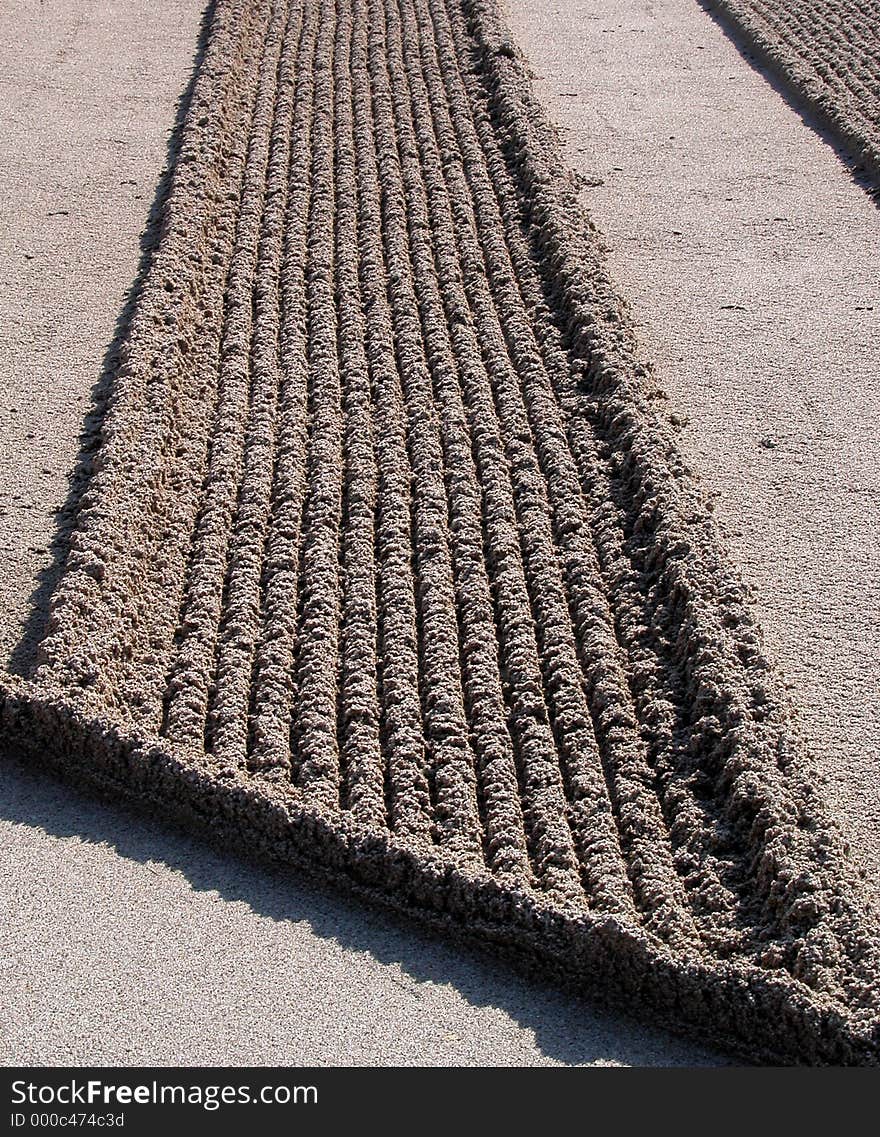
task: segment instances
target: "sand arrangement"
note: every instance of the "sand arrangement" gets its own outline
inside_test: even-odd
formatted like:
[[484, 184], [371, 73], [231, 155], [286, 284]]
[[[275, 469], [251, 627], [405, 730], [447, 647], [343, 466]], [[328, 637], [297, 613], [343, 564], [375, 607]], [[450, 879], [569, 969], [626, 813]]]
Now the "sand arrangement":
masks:
[[880, 6], [876, 0], [700, 0], [706, 8], [727, 20], [751, 50], [755, 51], [793, 93], [807, 104], [816, 116], [854, 156], [874, 182], [880, 181]]
[[720, 552], [710, 511], [678, 453], [590, 227], [492, 0], [219, 0], [189, 107], [158, 248], [132, 326], [35, 674], [1, 683], [4, 731], [20, 749], [97, 790], [197, 827], [225, 845], [322, 875], [575, 989], [761, 1060], [858, 1063], [877, 1061], [880, 953], [861, 888], [822, 806], [738, 580]]

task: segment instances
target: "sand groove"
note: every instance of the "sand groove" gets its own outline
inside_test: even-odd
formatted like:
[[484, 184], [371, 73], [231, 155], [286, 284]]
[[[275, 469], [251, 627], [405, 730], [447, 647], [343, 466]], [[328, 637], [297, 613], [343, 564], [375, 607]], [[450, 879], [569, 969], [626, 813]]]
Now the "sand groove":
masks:
[[185, 819], [248, 851], [305, 865], [601, 997], [760, 1057], [813, 1061], [876, 1062], [878, 956], [869, 912], [821, 804], [738, 582], [720, 552], [710, 514], [654, 407], [645, 366], [517, 56], [489, 0], [219, 0], [167, 207], [164, 233], [127, 345], [99, 454], [33, 679], [4, 681], [4, 723], [12, 738], [99, 787]]

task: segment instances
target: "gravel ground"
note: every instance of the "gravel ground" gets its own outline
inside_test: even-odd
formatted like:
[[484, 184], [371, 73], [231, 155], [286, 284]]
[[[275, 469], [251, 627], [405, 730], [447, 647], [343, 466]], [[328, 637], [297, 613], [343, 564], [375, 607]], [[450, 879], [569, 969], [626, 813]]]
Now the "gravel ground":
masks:
[[299, 881], [211, 852], [201, 843], [92, 800], [4, 760], [0, 767], [2, 882], [0, 886], [0, 970], [2, 974], [0, 1063], [7, 1065], [539, 1066], [544, 1065], [699, 1066], [725, 1064], [725, 1057], [620, 1017], [599, 1014], [590, 1006], [542, 985], [521, 980], [493, 961], [422, 935], [388, 916]]

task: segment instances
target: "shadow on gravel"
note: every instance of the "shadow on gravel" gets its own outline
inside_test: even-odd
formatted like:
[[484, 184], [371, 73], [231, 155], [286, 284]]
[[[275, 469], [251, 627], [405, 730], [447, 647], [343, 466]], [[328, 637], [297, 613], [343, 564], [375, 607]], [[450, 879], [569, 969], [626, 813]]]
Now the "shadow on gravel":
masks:
[[800, 118], [806, 126], [816, 134], [833, 150], [855, 184], [880, 208], [880, 171], [866, 168], [860, 161], [853, 148], [842, 137], [834, 125], [828, 121], [819, 108], [806, 98], [780, 67], [729, 15], [718, 8], [715, 0], [697, 0], [700, 6], [713, 20], [753, 70], [757, 72]]
[[56, 514], [55, 533], [50, 545], [51, 563], [40, 572], [37, 586], [29, 598], [30, 611], [21, 637], [11, 654], [7, 666], [9, 673], [28, 678], [36, 663], [37, 648], [45, 633], [51, 598], [63, 570], [81, 499], [89, 483], [93, 457], [99, 445], [102, 426], [118, 363], [120, 350], [127, 337], [131, 319], [140, 297], [160, 235], [162, 215], [169, 191], [182, 128], [191, 100], [195, 82], [206, 47], [215, 5], [213, 0], [209, 1], [202, 17], [192, 69], [188, 82], [178, 101], [174, 122], [167, 144], [166, 159], [139, 242], [140, 254], [137, 272], [116, 322], [113, 337], [103, 357], [100, 375], [91, 392], [91, 407], [84, 419], [75, 466], [68, 476], [70, 488], [66, 499]]
[[[279, 922], [306, 923], [313, 934], [357, 953], [366, 953], [382, 965], [398, 964], [414, 982], [452, 986], [471, 1006], [499, 1008], [534, 1035], [537, 1048], [548, 1058], [571, 1066], [600, 1061], [635, 1066], [691, 1066], [728, 1064], [724, 1057], [622, 1016], [603, 1012], [574, 997], [516, 974], [510, 967], [472, 949], [438, 939], [390, 914], [301, 878], [221, 854], [167, 826], [86, 796], [39, 771], [28, 770], [19, 760], [0, 753], [0, 820], [35, 828], [56, 838], [109, 845], [120, 857], [143, 864], [162, 864], [184, 876], [194, 891], [215, 891], [225, 901], [246, 903], [257, 915]], [[302, 1062], [308, 1062], [308, 1055], [290, 1056]]]

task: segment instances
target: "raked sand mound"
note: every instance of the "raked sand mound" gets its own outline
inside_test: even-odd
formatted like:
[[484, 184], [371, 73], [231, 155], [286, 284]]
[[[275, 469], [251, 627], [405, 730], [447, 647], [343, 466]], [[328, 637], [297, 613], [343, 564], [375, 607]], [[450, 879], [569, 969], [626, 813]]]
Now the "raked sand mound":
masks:
[[867, 1063], [878, 1059], [878, 950], [863, 897], [823, 810], [735, 575], [720, 556], [711, 515], [658, 415], [631, 330], [514, 48], [487, 0], [367, 0], [295, 4], [220, 0], [191, 101], [157, 252], [134, 316], [90, 480], [33, 678], [4, 680], [3, 724], [13, 742], [97, 788], [189, 822], [246, 851], [313, 869], [453, 933], [471, 936], [572, 986], [759, 1058]]

